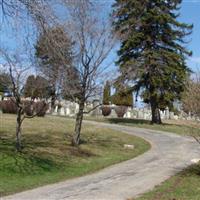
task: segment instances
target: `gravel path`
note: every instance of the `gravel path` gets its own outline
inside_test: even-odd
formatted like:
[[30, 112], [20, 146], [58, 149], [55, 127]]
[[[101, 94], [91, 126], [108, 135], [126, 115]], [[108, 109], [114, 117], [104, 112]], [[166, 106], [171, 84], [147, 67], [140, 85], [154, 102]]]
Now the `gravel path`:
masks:
[[2, 199], [25, 200], [47, 200], [45, 199], [59, 200], [63, 199], [70, 200], [124, 200], [131, 197], [135, 197], [140, 194], [148, 191], [179, 171], [191, 164], [191, 160], [200, 157], [200, 146], [192, 138], [180, 136], [170, 133], [130, 127], [96, 122], [85, 121], [85, 123], [92, 124], [96, 126], [109, 128], [133, 135], [135, 135], [143, 138], [151, 143], [152, 147], [149, 151], [140, 156], [122, 163], [111, 166], [96, 173], [82, 177], [46, 186], [23, 192], [10, 196], [5, 197]]

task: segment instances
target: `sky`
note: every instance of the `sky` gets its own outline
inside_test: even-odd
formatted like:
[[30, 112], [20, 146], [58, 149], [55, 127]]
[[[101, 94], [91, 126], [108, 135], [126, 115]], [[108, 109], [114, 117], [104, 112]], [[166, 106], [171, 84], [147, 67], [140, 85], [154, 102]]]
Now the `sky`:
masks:
[[[194, 71], [195, 71], [199, 68], [200, 70], [200, 0], [183, 0], [182, 4], [181, 5], [179, 21], [191, 24], [193, 24], [194, 28], [192, 33], [188, 38], [189, 43], [186, 45], [187, 49], [192, 51], [193, 55], [189, 58], [187, 60], [188, 66]], [[7, 28], [6, 29], [8, 30], [3, 33], [2, 33], [0, 28], [0, 45], [5, 44], [11, 47], [17, 47], [20, 40], [16, 40], [11, 33], [11, 31], [14, 31]], [[108, 63], [112, 63], [111, 68], [111, 73], [112, 78], [117, 76], [117, 72], [116, 71], [117, 67], [115, 66], [115, 62], [117, 59], [116, 50], [118, 49], [114, 49], [110, 56], [109, 55]], [[111, 6], [114, 2], [114, 0], [94, 0], [96, 1], [100, 1], [107, 4], [108, 5], [107, 9], [102, 10], [102, 14], [104, 12], [106, 15], [110, 10], [111, 12]], [[23, 31], [31, 32], [27, 25], [27, 31], [26, 29]], [[0, 59], [0, 69], [1, 67], [1, 57]], [[19, 28], [20, 29], [20, 25], [24, 26], [20, 23]], [[14, 37], [20, 37], [20, 35], [16, 36]], [[1, 12], [0, 14], [0, 19], [1, 17]]]
[[[200, 69], [200, 0], [183, 0], [180, 11], [180, 19], [178, 19], [182, 22], [184, 22], [195, 25], [194, 26], [193, 31], [191, 35], [188, 38], [189, 43], [186, 45], [189, 50], [192, 50], [193, 54], [192, 57], [188, 58], [187, 60], [188, 66], [194, 70], [195, 72], [198, 66]], [[4, 33], [5, 34], [0, 33], [0, 42], [1, 44], [6, 41], [7, 44], [11, 44], [12, 46], [16, 46], [15, 42], [13, 42], [17, 40], [12, 40], [13, 35], [9, 35], [9, 30]], [[111, 6], [114, 1], [115, 0], [95, 0], [97, 1], [101, 1], [108, 4], [108, 9], [104, 10], [104, 12], [109, 12], [111, 9], [110, 5]], [[110, 62], [116, 60], [116, 56], [115, 51], [111, 54], [110, 58]]]
[[200, 0], [184, 0], [180, 11], [180, 21], [188, 23], [193, 24], [194, 28], [193, 27], [193, 32], [189, 37], [189, 44], [187, 44], [187, 48], [191, 50], [192, 50], [193, 54], [191, 58], [189, 58], [187, 62], [189, 67], [193, 69], [192, 70], [196, 71], [199, 66], [200, 69]]

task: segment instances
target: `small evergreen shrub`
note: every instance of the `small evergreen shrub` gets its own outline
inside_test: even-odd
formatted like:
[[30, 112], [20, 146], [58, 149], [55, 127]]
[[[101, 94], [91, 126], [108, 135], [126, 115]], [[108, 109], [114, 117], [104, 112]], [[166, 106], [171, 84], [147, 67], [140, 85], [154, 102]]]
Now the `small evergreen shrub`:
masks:
[[108, 106], [103, 106], [101, 107], [102, 111], [102, 115], [105, 116], [109, 116], [111, 113], [111, 108]]
[[133, 105], [133, 97], [132, 92], [128, 92], [125, 90], [123, 91], [117, 91], [112, 97], [112, 103], [119, 106], [128, 106], [132, 107]]

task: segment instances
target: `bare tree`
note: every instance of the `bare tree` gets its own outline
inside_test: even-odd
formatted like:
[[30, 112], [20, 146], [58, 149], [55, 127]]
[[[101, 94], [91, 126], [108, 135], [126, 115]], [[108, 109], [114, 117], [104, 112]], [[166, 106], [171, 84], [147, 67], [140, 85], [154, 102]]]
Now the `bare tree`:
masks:
[[[67, 18], [67, 22], [64, 24], [64, 28], [67, 34], [71, 37], [74, 42], [74, 49], [75, 57], [73, 58], [72, 65], [66, 67], [64, 56], [61, 54], [59, 58], [63, 63], [63, 69], [61, 74], [62, 78], [62, 93], [79, 103], [79, 110], [76, 117], [75, 129], [72, 141], [72, 145], [78, 145], [80, 142], [80, 136], [84, 111], [85, 103], [87, 100], [93, 97], [101, 91], [100, 83], [104, 77], [104, 73], [109, 65], [107, 61], [108, 56], [113, 48], [115, 43], [115, 39], [110, 29], [110, 23], [107, 17], [100, 14], [103, 7], [99, 8], [100, 2], [87, 0], [61, 0], [66, 9], [65, 17]], [[43, 0], [39, 1], [35, 0], [16, 0], [21, 4], [25, 6], [37, 26], [40, 33], [46, 33], [49, 27], [56, 24], [59, 17], [55, 17], [50, 14], [52, 10], [51, 4], [49, 9], [48, 5], [53, 2]], [[13, 10], [13, 0], [6, 1], [11, 3], [10, 5], [6, 4], [4, 0], [0, 0], [3, 4], [0, 5], [12, 6], [9, 9]], [[20, 93], [15, 91], [15, 94], [17, 100]], [[50, 48], [55, 48], [55, 50], [59, 52], [58, 48], [54, 45]], [[17, 89], [16, 84], [13, 84], [13, 88]], [[63, 18], [61, 17], [60, 22], [63, 23]], [[18, 79], [14, 75], [12, 79]], [[13, 64], [10, 66], [12, 70]], [[19, 111], [20, 109], [20, 102], [19, 104]], [[12, 77], [12, 72], [10, 74]]]
[[5, 20], [9, 20], [9, 18], [17, 18], [15, 17], [23, 18], [25, 21], [25, 17], [24, 13], [30, 15], [37, 26], [40, 30], [44, 30], [47, 27], [49, 27], [49, 24], [56, 21], [56, 19], [53, 11], [52, 6], [54, 2], [53, 1], [39, 0], [0, 0], [0, 10], [2, 14], [1, 17]]
[[[71, 36], [75, 42], [75, 52], [76, 56], [74, 62], [74, 67], [75, 71], [79, 78], [75, 85], [75, 89], [73, 86], [74, 84], [71, 80], [70, 75], [71, 74], [67, 73], [65, 81], [65, 93], [69, 95], [74, 98], [79, 105], [79, 109], [76, 118], [75, 129], [72, 141], [72, 145], [79, 145], [80, 141], [80, 136], [85, 104], [86, 101], [91, 98], [99, 92], [101, 80], [103, 79], [103, 74], [109, 65], [105, 62], [114, 46], [115, 42], [115, 38], [111, 33], [110, 26], [108, 18], [105, 18], [99, 14], [100, 9], [104, 9], [99, 7], [99, 3], [95, 1], [83, 0], [76, 1], [68, 0], [63, 0], [67, 8], [68, 12], [68, 21], [66, 24], [66, 30]], [[71, 89], [69, 89], [69, 85], [71, 85]]]
[[42, 33], [40, 35], [35, 46], [35, 52], [37, 64], [37, 68], [46, 78], [48, 80], [51, 87], [51, 105], [52, 111], [54, 111], [55, 105], [55, 101], [60, 94], [61, 92], [61, 84], [63, 80], [64, 76], [64, 71], [69, 70], [70, 67], [71, 69], [73, 57], [72, 48], [73, 50], [73, 44], [71, 40], [67, 34], [62, 26], [55, 26], [57, 27], [52, 27], [46, 30]]
[[188, 81], [185, 93], [183, 95], [182, 104], [183, 102], [183, 107], [184, 111], [191, 114], [196, 117], [200, 117], [200, 72], [198, 71], [199, 72], [195, 73], [193, 78], [189, 80]]
[[21, 138], [22, 128], [22, 124], [25, 118], [32, 118], [36, 116], [45, 108], [47, 104], [44, 101], [43, 106], [40, 110], [35, 113], [27, 115], [26, 112], [26, 108], [32, 105], [34, 100], [34, 99], [28, 102], [28, 104], [23, 101], [23, 93], [25, 80], [27, 76], [27, 74], [30, 69], [30, 67], [26, 67], [25, 64], [27, 63], [23, 63], [21, 57], [15, 54], [16, 55], [11, 55], [10, 51], [8, 54], [5, 50], [0, 49], [0, 55], [4, 62], [3, 66], [6, 71], [9, 75], [9, 80], [10, 84], [8, 85], [7, 86], [9, 90], [12, 94], [12, 98], [10, 98], [16, 106], [17, 110], [16, 125], [16, 148], [17, 152], [22, 150]]

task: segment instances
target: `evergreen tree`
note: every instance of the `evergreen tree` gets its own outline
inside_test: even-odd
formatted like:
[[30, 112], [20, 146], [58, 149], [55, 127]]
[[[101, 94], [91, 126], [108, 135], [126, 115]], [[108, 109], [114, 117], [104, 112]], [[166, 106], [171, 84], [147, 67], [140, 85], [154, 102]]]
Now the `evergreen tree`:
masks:
[[107, 80], [105, 87], [104, 86], [103, 97], [103, 105], [109, 105], [110, 103], [110, 93], [111, 87], [109, 82]]
[[30, 75], [27, 79], [24, 88], [24, 96], [27, 97], [31, 97], [32, 99], [37, 98], [47, 98], [49, 97], [51, 93], [50, 88], [48, 81], [44, 78], [40, 76], [36, 76], [36, 78], [34, 75]]
[[120, 88], [116, 88], [116, 92], [115, 93], [112, 97], [112, 103], [119, 106], [125, 106], [132, 107], [133, 105], [133, 96], [132, 92], [129, 88], [123, 87], [123, 90], [122, 88], [118, 89]]
[[0, 71], [0, 95], [3, 95], [5, 91], [6, 92], [9, 92], [9, 90], [12, 84], [10, 79], [9, 74], [5, 73], [1, 73]]
[[184, 90], [185, 81], [189, 70], [184, 59], [192, 53], [184, 47], [185, 37], [191, 33], [192, 25], [178, 22], [177, 17], [179, 16], [178, 12], [180, 8], [181, 0], [117, 0], [113, 6], [113, 17], [114, 21], [113, 23], [115, 31], [118, 32], [121, 42], [121, 47], [118, 53], [119, 57], [118, 64], [120, 67], [121, 75], [124, 80], [134, 81], [135, 85], [134, 89], [137, 91], [137, 95], [141, 91], [144, 102], [151, 104], [152, 116], [152, 123], [161, 123], [159, 109], [164, 109], [168, 106], [172, 106], [174, 99], [180, 99], [181, 94]]
[[30, 75], [27, 79], [24, 87], [24, 96], [27, 97], [35, 98], [35, 77], [34, 75]]

